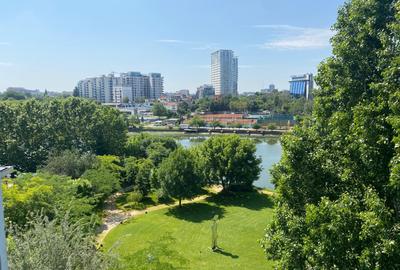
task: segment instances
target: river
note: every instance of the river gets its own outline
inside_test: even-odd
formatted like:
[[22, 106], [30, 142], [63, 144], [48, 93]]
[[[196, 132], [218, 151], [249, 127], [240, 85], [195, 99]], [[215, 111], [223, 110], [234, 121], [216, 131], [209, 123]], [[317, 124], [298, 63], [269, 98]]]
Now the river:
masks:
[[[274, 189], [274, 186], [271, 182], [271, 176], [269, 172], [270, 168], [276, 163], [280, 160], [282, 152], [281, 144], [278, 137], [270, 137], [266, 138], [250, 138], [256, 141], [256, 155], [260, 157], [262, 161], [261, 165], [262, 169], [258, 180], [254, 182], [254, 185], [261, 188], [265, 188]], [[191, 137], [180, 137], [175, 139], [182, 145], [187, 148], [200, 143], [207, 139], [207, 136], [195, 136]]]

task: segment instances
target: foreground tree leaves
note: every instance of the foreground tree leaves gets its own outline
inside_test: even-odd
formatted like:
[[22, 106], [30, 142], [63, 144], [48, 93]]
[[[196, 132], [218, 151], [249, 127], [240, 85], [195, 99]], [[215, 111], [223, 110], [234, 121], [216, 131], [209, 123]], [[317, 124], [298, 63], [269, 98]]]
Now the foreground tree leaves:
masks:
[[61, 218], [57, 218], [51, 221], [46, 217], [42, 215], [33, 215], [29, 223], [23, 228], [15, 226], [9, 229], [8, 246], [9, 268], [13, 270], [39, 269], [44, 270], [94, 270], [109, 269], [111, 260], [104, 254], [96, 249], [94, 239], [90, 234], [85, 233], [84, 227], [78, 223], [70, 223], [68, 215]]
[[272, 172], [277, 191], [277, 215], [266, 232], [263, 244], [267, 257], [277, 261], [278, 268], [287, 269], [400, 269], [400, 263], [400, 192], [399, 140], [400, 130], [400, 38], [400, 3], [394, 0], [351, 0], [340, 9], [337, 22], [333, 27], [336, 33], [332, 39], [333, 55], [320, 65], [317, 81], [321, 89], [317, 91], [313, 115], [282, 140], [284, 153], [281, 162], [274, 167]]

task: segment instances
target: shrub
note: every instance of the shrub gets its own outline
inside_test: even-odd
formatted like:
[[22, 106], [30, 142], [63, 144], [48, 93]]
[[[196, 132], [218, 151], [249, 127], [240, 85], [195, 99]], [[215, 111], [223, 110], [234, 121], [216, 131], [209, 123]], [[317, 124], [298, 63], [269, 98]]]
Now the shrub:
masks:
[[136, 191], [132, 191], [134, 192], [130, 192], [127, 197], [126, 200], [128, 203], [137, 202], [138, 202], [142, 201], [143, 197], [143, 196], [140, 192]]

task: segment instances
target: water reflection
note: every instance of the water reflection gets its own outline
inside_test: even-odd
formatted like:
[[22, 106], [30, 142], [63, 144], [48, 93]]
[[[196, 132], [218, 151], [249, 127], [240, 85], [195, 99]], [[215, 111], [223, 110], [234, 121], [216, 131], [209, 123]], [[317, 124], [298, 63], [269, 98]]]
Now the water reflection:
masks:
[[[256, 145], [256, 155], [261, 157], [262, 163], [262, 170], [259, 179], [254, 183], [257, 187], [274, 189], [274, 186], [271, 182], [271, 176], [269, 172], [270, 168], [280, 160], [282, 152], [281, 145], [278, 137], [269, 137], [265, 138], [251, 137], [251, 139], [255, 141]], [[193, 145], [197, 145], [205, 141], [209, 137], [205, 136], [195, 136], [191, 137], [177, 138], [177, 140], [183, 147], [188, 148]]]

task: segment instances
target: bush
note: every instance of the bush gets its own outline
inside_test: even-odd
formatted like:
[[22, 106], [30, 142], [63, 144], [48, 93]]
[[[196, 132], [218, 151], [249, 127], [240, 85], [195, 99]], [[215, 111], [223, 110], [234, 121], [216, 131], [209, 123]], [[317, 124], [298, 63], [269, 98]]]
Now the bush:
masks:
[[136, 191], [132, 191], [134, 192], [130, 192], [127, 196], [126, 201], [129, 203], [135, 202], [139, 202], [142, 201], [143, 197], [143, 196], [140, 192]]
[[255, 128], [256, 130], [261, 128], [261, 125], [257, 123], [252, 126], [254, 130]]
[[146, 207], [143, 203], [137, 202], [131, 202], [127, 203], [122, 206], [123, 210], [131, 210], [133, 209], [138, 210], [142, 210], [146, 208]]
[[155, 190], [154, 195], [155, 199], [154, 197], [156, 203], [170, 202], [171, 200], [171, 199], [161, 188], [156, 190]]
[[55, 174], [69, 176], [75, 179], [80, 177], [85, 171], [92, 168], [97, 165], [97, 161], [96, 156], [90, 153], [81, 153], [77, 150], [66, 150], [59, 153], [54, 152], [50, 154], [45, 166], [43, 170], [52, 174]]
[[268, 127], [269, 130], [276, 130], [277, 128], [278, 127], [274, 124], [269, 124]]
[[41, 215], [37, 215], [30, 218], [29, 229], [14, 226], [10, 228], [8, 232], [9, 238], [8, 244], [9, 264], [10, 269], [14, 270], [37, 269], [41, 269], [45, 270], [56, 269], [94, 270], [109, 269], [109, 262], [107, 255], [97, 250], [95, 246], [95, 242], [92, 236], [85, 232], [84, 226], [78, 223], [76, 224], [71, 223], [68, 215], [51, 221], [45, 216]]

